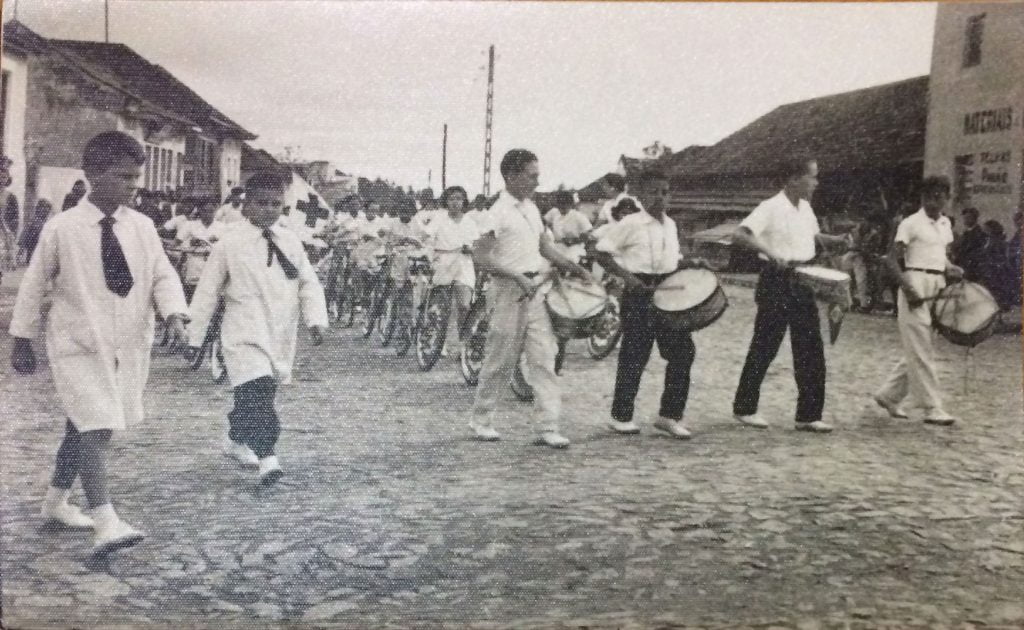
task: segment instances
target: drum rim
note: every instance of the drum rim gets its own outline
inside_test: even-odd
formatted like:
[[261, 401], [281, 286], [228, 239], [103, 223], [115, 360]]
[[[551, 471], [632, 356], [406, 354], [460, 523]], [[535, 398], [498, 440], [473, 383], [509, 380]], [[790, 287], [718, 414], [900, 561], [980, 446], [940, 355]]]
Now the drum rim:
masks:
[[719, 284], [714, 292], [703, 302], [696, 306], [680, 311], [667, 311], [658, 307], [652, 303], [652, 306], [658, 315], [668, 318], [678, 317], [683, 313], [701, 308], [708, 304], [711, 300], [716, 299], [720, 294], [722, 303], [722, 308], [712, 317], [705, 323], [698, 327], [684, 329], [688, 332], [695, 332], [712, 325], [722, 317], [728, 308], [729, 304], [728, 297], [721, 285]]
[[[711, 270], [699, 268], [688, 268], [686, 269], [679, 269], [663, 279], [651, 294], [651, 305], [655, 308], [662, 312], [669, 313], [678, 313], [701, 307], [714, 297], [715, 293], [722, 290], [722, 286], [717, 275]], [[683, 273], [697, 273], [701, 275], [710, 275], [715, 281], [715, 290], [703, 301], [685, 309], [673, 311], [660, 308], [657, 304], [655, 298], [659, 289], [668, 279]]]

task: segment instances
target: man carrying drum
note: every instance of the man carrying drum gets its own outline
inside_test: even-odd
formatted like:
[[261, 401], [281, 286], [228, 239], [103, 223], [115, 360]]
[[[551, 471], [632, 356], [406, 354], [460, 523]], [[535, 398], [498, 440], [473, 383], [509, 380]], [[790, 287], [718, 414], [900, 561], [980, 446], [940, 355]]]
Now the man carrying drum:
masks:
[[682, 422], [690, 381], [690, 371], [695, 355], [695, 347], [689, 331], [670, 328], [657, 318], [652, 302], [652, 294], [659, 283], [682, 267], [677, 228], [673, 220], [664, 215], [670, 185], [665, 175], [652, 169], [641, 172], [639, 184], [640, 200], [644, 209], [621, 219], [606, 230], [596, 245], [598, 263], [605, 269], [623, 279], [625, 286], [621, 302], [622, 347], [619, 354], [610, 428], [619, 434], [638, 434], [641, 428], [633, 421], [634, 405], [641, 379], [655, 341], [663, 358], [668, 362], [658, 418], [652, 423], [655, 428], [679, 439], [688, 439], [692, 436]]
[[825, 392], [826, 368], [817, 307], [812, 289], [795, 281], [793, 266], [814, 259], [817, 244], [826, 245], [845, 243], [845, 237], [823, 235], [809, 201], [817, 185], [818, 167], [815, 159], [797, 158], [781, 163], [778, 174], [784, 183], [783, 189], [775, 196], [762, 202], [741, 223], [734, 235], [734, 242], [758, 253], [767, 263], [761, 272], [755, 292], [757, 307], [753, 335], [733, 403], [734, 418], [747, 426], [764, 429], [770, 425], [757, 413], [761, 386], [770, 365], [776, 356], [787, 328], [790, 333], [798, 397], [795, 421], [797, 430], [824, 433], [832, 432], [832, 426], [822, 420]]
[[570, 443], [558, 430], [561, 402], [560, 386], [554, 371], [557, 343], [543, 293], [537, 289], [543, 279], [539, 276], [546, 260], [565, 273], [589, 280], [591, 275], [578, 264], [561, 255], [545, 232], [540, 211], [531, 199], [538, 185], [539, 169], [536, 155], [524, 149], [512, 149], [503, 158], [499, 168], [507, 186], [479, 224], [480, 237], [475, 244], [474, 259], [477, 269], [489, 273], [492, 279], [486, 299], [494, 308], [486, 343], [485, 358], [479, 378], [470, 425], [479, 440], [495, 441], [500, 437], [489, 421], [507, 390], [521, 353], [525, 355], [540, 422], [540, 443], [555, 448], [566, 448]]
[[[949, 261], [948, 252], [953, 236], [949, 219], [942, 214], [950, 199], [950, 181], [944, 177], [926, 177], [921, 185], [922, 209], [906, 218], [899, 224], [888, 263], [893, 274], [899, 277], [901, 289], [898, 296], [898, 326], [903, 352], [884, 385], [873, 398], [892, 418], [906, 418], [907, 414], [898, 404], [910, 393], [923, 410], [925, 423], [943, 426], [952, 425], [956, 420], [943, 408], [934, 356], [932, 337], [932, 319], [930, 299], [934, 298], [945, 285], [945, 275], [961, 279], [965, 270]], [[904, 260], [904, 269], [900, 268], [899, 259]]]

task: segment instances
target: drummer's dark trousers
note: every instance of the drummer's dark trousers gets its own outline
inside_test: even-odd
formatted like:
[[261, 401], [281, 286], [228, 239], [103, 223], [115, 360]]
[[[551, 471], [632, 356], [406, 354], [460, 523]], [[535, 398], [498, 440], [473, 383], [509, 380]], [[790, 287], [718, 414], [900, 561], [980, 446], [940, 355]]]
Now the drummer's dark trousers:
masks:
[[[660, 405], [660, 416], [680, 421], [683, 416], [690, 384], [690, 371], [695, 355], [695, 347], [690, 334], [684, 331], [674, 330], [662, 325], [656, 317], [650, 294], [627, 291], [623, 295], [620, 308], [623, 334], [617, 369], [612, 411], [612, 417], [616, 420], [628, 423], [633, 417], [635, 401], [643, 374], [656, 340], [661, 355], [667, 362]], [[657, 277], [637, 274], [646, 284], [655, 285]]]
[[753, 335], [735, 396], [733, 410], [736, 415], [751, 415], [757, 413], [761, 386], [770, 365], [776, 356], [787, 329], [789, 329], [794, 366], [794, 374], [798, 392], [796, 422], [811, 422], [821, 420], [824, 404], [826, 371], [818, 311], [811, 290], [794, 282], [790, 273], [769, 268], [761, 273], [755, 293], [757, 307]]
[[234, 408], [228, 413], [229, 425], [229, 437], [233, 442], [246, 445], [261, 459], [274, 454], [274, 448], [280, 433], [280, 424], [275, 408], [275, 399], [277, 388], [277, 381], [272, 376], [263, 376], [234, 387]]

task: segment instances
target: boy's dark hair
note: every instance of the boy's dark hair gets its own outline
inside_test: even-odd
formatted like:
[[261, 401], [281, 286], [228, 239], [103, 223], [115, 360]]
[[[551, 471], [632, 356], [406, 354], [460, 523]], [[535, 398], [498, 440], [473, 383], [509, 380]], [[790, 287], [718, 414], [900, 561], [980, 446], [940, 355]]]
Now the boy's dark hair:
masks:
[[921, 183], [920, 190], [922, 197], [938, 192], [942, 192], [946, 195], [950, 195], [951, 187], [950, 180], [944, 176], [930, 176], [924, 178]]
[[146, 157], [143, 148], [135, 139], [121, 132], [113, 131], [98, 134], [87, 142], [83, 151], [82, 162], [82, 169], [87, 173], [104, 173], [116, 162], [125, 158], [131, 159], [138, 165], [145, 165]]
[[605, 183], [614, 188], [621, 193], [625, 190], [626, 185], [626, 181], [624, 177], [617, 173], [607, 173], [603, 179]]
[[465, 202], [463, 210], [466, 210], [469, 203], [468, 195], [465, 189], [460, 186], [451, 186], [444, 190], [440, 198], [440, 206], [448, 210], [448, 205], [451, 195], [458, 193], [461, 193]]
[[652, 182], [661, 181], [669, 181], [669, 179], [663, 171], [654, 168], [643, 170], [638, 176], [637, 181], [638, 184], [642, 189]]
[[504, 179], [507, 179], [522, 172], [527, 165], [538, 160], [537, 156], [529, 150], [523, 149], [512, 149], [505, 154], [500, 165], [500, 171]]
[[280, 192], [284, 191], [286, 187], [284, 180], [280, 175], [272, 171], [266, 171], [253, 174], [246, 182], [245, 187], [245, 191], [267, 190], [271, 191]]
[[573, 193], [570, 191], [556, 191], [554, 195], [554, 206], [560, 209], [570, 208], [575, 205], [575, 199]]
[[977, 209], [973, 207], [967, 207], [962, 210], [961, 214], [965, 215], [970, 214], [976, 218], [980, 215]]
[[616, 221], [621, 220], [621, 218], [639, 211], [639, 208], [633, 199], [629, 198], [625, 198], [613, 207], [611, 212]]
[[803, 176], [808, 173], [810, 163], [816, 162], [815, 158], [808, 155], [798, 154], [780, 160], [777, 164], [775, 169], [775, 173], [780, 182], [784, 184], [794, 178]]

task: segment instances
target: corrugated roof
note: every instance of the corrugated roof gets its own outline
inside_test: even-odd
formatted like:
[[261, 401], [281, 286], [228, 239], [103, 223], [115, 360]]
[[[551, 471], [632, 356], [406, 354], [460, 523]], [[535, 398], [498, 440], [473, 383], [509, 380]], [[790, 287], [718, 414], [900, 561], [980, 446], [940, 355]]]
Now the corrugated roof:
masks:
[[219, 130], [227, 135], [245, 140], [255, 140], [256, 136], [215, 108], [162, 67], [151, 63], [124, 44], [66, 40], [46, 39], [19, 22], [12, 21], [4, 25], [4, 41], [41, 53], [45, 47], [76, 63], [84, 71], [99, 75], [103, 80], [116, 82], [125, 91], [207, 131]]
[[679, 159], [672, 166], [673, 174], [678, 177], [742, 174], [749, 175], [770, 173], [779, 158], [791, 151], [798, 151], [816, 158], [822, 173], [888, 167], [923, 161], [928, 99], [928, 75], [897, 82], [780, 106], [714, 145]]

